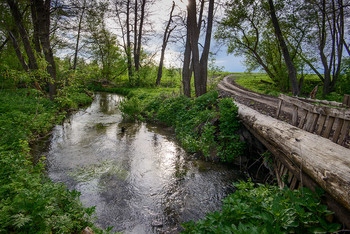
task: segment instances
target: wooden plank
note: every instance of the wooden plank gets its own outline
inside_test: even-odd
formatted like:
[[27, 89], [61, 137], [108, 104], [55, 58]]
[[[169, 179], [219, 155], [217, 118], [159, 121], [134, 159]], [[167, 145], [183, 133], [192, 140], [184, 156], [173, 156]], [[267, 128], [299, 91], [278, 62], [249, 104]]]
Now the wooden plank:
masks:
[[343, 98], [343, 104], [349, 107], [350, 107], [350, 95], [345, 94]]
[[315, 103], [319, 104], [320, 102], [320, 104], [329, 105], [337, 107], [344, 107], [344, 105], [342, 103], [333, 101], [322, 100], [307, 98], [299, 97], [295, 97], [298, 99], [302, 101], [304, 101], [310, 103]]
[[338, 140], [343, 126], [344, 121], [343, 119], [339, 119], [338, 117], [337, 121], [334, 134], [332, 140], [333, 142], [337, 143]]
[[325, 130], [322, 136], [326, 138], [329, 138], [331, 132], [335, 119], [335, 118], [330, 116], [329, 115], [328, 120], [326, 123], [327, 125]]
[[309, 132], [313, 133], [315, 126], [317, 122], [318, 118], [319, 115], [315, 113], [308, 113], [308, 116], [307, 121], [304, 127], [302, 128], [305, 130]]
[[288, 183], [289, 184], [290, 184], [293, 178], [293, 173], [292, 172], [288, 170], [288, 181], [287, 179]]
[[341, 136], [339, 138], [337, 143], [341, 145], [344, 145], [346, 137], [349, 136], [350, 128], [349, 130], [350, 122], [350, 121], [346, 121], [346, 119], [343, 124], [343, 127], [341, 131]]
[[298, 106], [294, 105], [293, 110], [292, 120], [292, 124], [295, 126], [297, 126], [298, 118]]
[[289, 96], [283, 94], [279, 94], [279, 99], [290, 103], [306, 110], [313, 113], [318, 113], [326, 115], [329, 115], [333, 117], [340, 118], [348, 120], [350, 120], [350, 110], [347, 108], [339, 108], [324, 106], [310, 104]]
[[307, 111], [303, 109], [302, 112], [303, 114], [301, 116], [300, 123], [299, 121], [298, 128], [303, 129], [303, 127], [305, 123], [309, 112], [307, 112]]
[[320, 114], [319, 120], [318, 123], [318, 127], [316, 133], [316, 134], [321, 136], [322, 131], [327, 118], [327, 116], [323, 115]]
[[283, 100], [281, 99], [279, 99], [276, 113], [276, 117], [278, 120], [281, 111], [282, 103], [283, 105]]
[[291, 182], [290, 189], [293, 190], [294, 190], [298, 181], [296, 177], [293, 177], [292, 184]]

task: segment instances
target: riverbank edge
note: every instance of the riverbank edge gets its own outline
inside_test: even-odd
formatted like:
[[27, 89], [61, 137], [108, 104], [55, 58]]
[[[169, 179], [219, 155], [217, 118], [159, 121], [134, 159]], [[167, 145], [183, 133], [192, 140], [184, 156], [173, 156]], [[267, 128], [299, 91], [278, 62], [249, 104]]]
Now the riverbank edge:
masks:
[[[72, 93], [68, 95], [56, 97], [56, 100], [52, 101], [31, 89], [18, 89], [14, 90], [1, 90], [1, 92], [7, 92], [9, 96], [13, 95], [17, 99], [24, 100], [23, 103], [34, 102], [28, 99], [36, 99], [37, 105], [34, 117], [32, 122], [45, 115], [45, 123], [41, 123], [35, 130], [31, 129], [24, 129], [25, 135], [14, 140], [14, 144], [10, 146], [6, 145], [0, 145], [1, 165], [0, 176], [2, 184], [1, 187], [0, 218], [0, 231], [11, 232], [80, 232], [88, 226], [92, 228], [95, 233], [103, 233], [104, 231], [94, 226], [92, 219], [94, 208], [84, 208], [79, 198], [80, 194], [75, 191], [69, 191], [65, 185], [58, 183], [53, 183], [44, 173], [44, 158], [35, 165], [33, 165], [30, 153], [30, 145], [39, 139], [49, 135], [56, 124], [60, 124], [70, 114], [92, 103], [93, 99], [90, 94], [80, 92], [77, 96], [81, 97], [77, 99], [73, 99], [69, 97], [76, 95]], [[12, 109], [18, 109], [15, 114], [21, 116], [30, 116], [26, 108], [16, 107]], [[3, 112], [2, 115], [6, 121], [7, 116], [12, 114], [10, 108], [9, 112]], [[44, 102], [46, 105], [38, 107], [40, 102]], [[11, 133], [16, 129], [6, 129]], [[25, 128], [30, 128], [30, 126], [25, 126]]]

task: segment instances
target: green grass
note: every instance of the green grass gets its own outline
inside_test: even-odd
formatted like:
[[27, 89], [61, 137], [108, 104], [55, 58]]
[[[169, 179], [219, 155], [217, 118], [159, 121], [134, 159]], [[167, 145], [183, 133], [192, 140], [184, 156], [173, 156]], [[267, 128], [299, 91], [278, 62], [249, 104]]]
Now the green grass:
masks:
[[[234, 77], [236, 77], [236, 83], [243, 87], [258, 93], [265, 94], [277, 97], [281, 92], [279, 89], [269, 77], [266, 73], [234, 73]], [[342, 102], [343, 96], [341, 93], [333, 92], [323, 97], [323, 88], [322, 83], [318, 77], [314, 74], [306, 75], [304, 80], [303, 85], [300, 96], [304, 97], [308, 97], [309, 95], [316, 85], [318, 85], [318, 91], [316, 99], [333, 101]], [[291, 95], [291, 92], [285, 94]]]
[[[243, 87], [258, 93], [271, 95], [274, 96], [278, 96], [280, 92], [278, 88], [274, 85], [273, 84], [274, 82], [264, 73], [235, 73], [233, 77], [237, 77], [236, 82], [238, 84]], [[264, 82], [261, 81], [266, 81]]]

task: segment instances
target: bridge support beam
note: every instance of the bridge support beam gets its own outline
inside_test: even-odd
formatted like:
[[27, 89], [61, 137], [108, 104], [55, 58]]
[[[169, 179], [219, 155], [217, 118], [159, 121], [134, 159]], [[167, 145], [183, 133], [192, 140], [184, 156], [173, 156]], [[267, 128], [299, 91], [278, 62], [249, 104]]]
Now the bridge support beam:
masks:
[[289, 124], [262, 114], [240, 103], [235, 103], [239, 108], [239, 115], [242, 121], [249, 131], [266, 146], [273, 155], [298, 179], [301, 184], [312, 189], [317, 186], [323, 188], [327, 193], [326, 197], [329, 208], [335, 212], [338, 219], [350, 228], [350, 150], [334, 143], [332, 141], [310, 133], [295, 127]]

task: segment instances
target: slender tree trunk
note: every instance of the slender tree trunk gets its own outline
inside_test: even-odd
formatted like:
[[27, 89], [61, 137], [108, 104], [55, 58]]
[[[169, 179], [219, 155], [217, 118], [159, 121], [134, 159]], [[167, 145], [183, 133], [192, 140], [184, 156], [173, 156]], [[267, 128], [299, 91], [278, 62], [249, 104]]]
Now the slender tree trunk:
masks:
[[199, 88], [200, 92], [198, 96], [205, 94], [207, 92], [207, 88], [208, 60], [210, 48], [212, 30], [213, 20], [214, 4], [214, 0], [209, 0], [208, 18], [207, 23], [207, 30], [206, 35], [204, 48], [201, 56], [200, 63], [200, 79]]
[[82, 24], [84, 16], [86, 5], [86, 0], [83, 1], [83, 6], [81, 14], [79, 20], [77, 36], [75, 50], [73, 64], [72, 70], [76, 70], [77, 62], [78, 55], [79, 49], [80, 36], [82, 28]]
[[30, 43], [28, 34], [24, 26], [21, 14], [18, 7], [17, 3], [12, 0], [7, 0], [7, 2], [10, 8], [11, 12], [16, 24], [22, 40], [28, 59], [28, 63], [30, 70], [34, 70], [38, 69], [38, 67], [35, 56]]
[[41, 53], [41, 49], [39, 35], [38, 23], [37, 12], [36, 12], [34, 4], [31, 4], [31, 12], [33, 27], [33, 40], [35, 48], [36, 51], [39, 56]]
[[19, 60], [22, 66], [25, 71], [29, 71], [29, 68], [23, 56], [19, 46], [16, 38], [13, 33], [9, 29], [8, 33], [13, 45], [13, 47], [16, 53], [17, 57]]
[[134, 55], [134, 62], [135, 70], [137, 73], [138, 69], [136, 69], [137, 65], [137, 54], [138, 38], [138, 0], [135, 0], [134, 11], [134, 47], [133, 51]]
[[284, 40], [275, 11], [275, 6], [274, 8], [273, 0], [269, 0], [270, 13], [272, 22], [275, 30], [275, 33], [279, 42], [280, 46], [282, 50], [285, 62], [287, 66], [292, 87], [292, 91], [293, 95], [299, 95], [299, 89], [297, 79], [297, 72], [289, 53], [288, 48]]
[[[337, 55], [336, 60], [337, 58], [337, 66], [333, 68], [335, 69], [335, 70], [332, 81], [331, 80], [331, 85], [330, 89], [333, 90], [340, 74], [341, 70], [341, 65], [343, 54], [344, 37], [344, 9], [343, 0], [338, 0], [338, 4], [337, 8], [339, 9], [339, 14], [337, 17], [334, 12], [334, 19], [333, 17], [335, 27], [334, 29], [338, 34], [336, 38], [336, 43]], [[333, 10], [334, 10], [335, 13], [335, 7]]]
[[186, 43], [185, 47], [184, 58], [182, 74], [182, 79], [184, 95], [188, 96], [186, 97], [191, 97], [191, 82], [192, 70], [190, 69], [191, 57], [191, 51], [190, 36], [189, 24], [189, 20], [187, 16], [187, 30]]
[[131, 49], [130, 32], [130, 0], [127, 0], [126, 20], [126, 28], [127, 50], [127, 61], [128, 69], [129, 83], [131, 86], [132, 82], [133, 73], [132, 66]]
[[324, 74], [323, 91], [323, 95], [329, 94], [330, 90], [331, 74], [331, 70], [328, 65], [328, 61], [324, 51], [326, 44], [327, 33], [326, 32], [326, 20], [327, 16], [326, 15], [326, 0], [322, 0], [321, 5], [321, 9], [322, 19], [320, 33], [321, 31], [319, 49], [322, 65], [323, 63], [324, 70]]
[[142, 3], [141, 7], [141, 11], [140, 22], [138, 32], [137, 45], [135, 55], [135, 70], [138, 71], [139, 71], [140, 64], [141, 48], [141, 44], [143, 31], [143, 27], [145, 14], [145, 10], [146, 0], [143, 0]]
[[160, 85], [161, 80], [162, 76], [162, 71], [164, 58], [165, 50], [167, 46], [171, 32], [173, 31], [176, 26], [174, 28], [170, 29], [169, 30], [172, 21], [172, 17], [175, 6], [175, 2], [173, 0], [173, 2], [169, 18], [165, 31], [163, 37], [163, 42], [161, 52], [161, 56], [158, 69], [158, 73], [156, 83], [156, 85]]
[[200, 75], [201, 77], [200, 70], [199, 56], [198, 41], [199, 35], [197, 22], [196, 17], [196, 0], [189, 0], [187, 7], [189, 23], [187, 30], [190, 30], [190, 40], [192, 55], [192, 62], [194, 75], [195, 89], [195, 93], [197, 97], [200, 96], [201, 91], [199, 85], [195, 85], [200, 83]]

